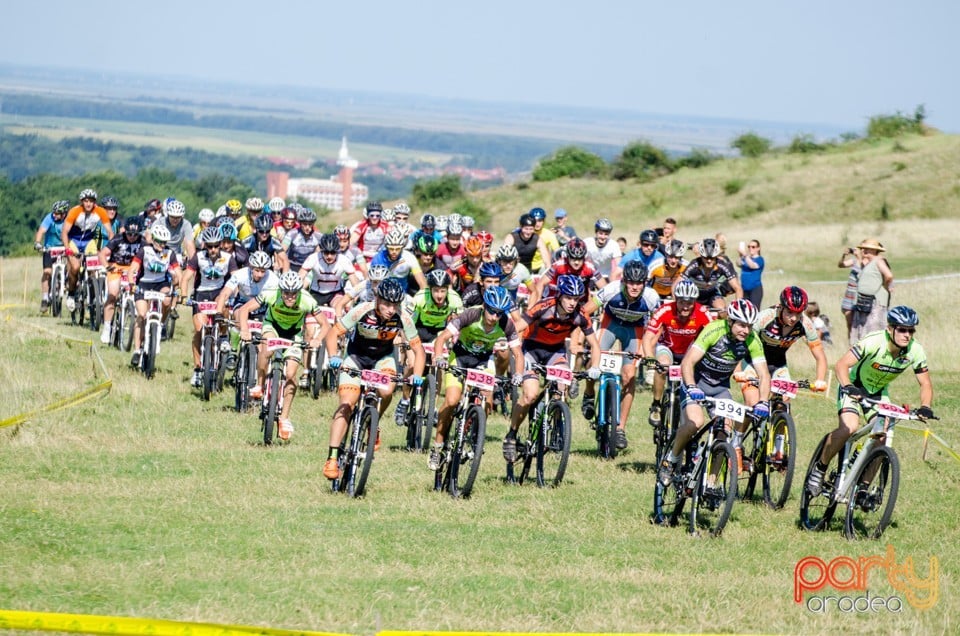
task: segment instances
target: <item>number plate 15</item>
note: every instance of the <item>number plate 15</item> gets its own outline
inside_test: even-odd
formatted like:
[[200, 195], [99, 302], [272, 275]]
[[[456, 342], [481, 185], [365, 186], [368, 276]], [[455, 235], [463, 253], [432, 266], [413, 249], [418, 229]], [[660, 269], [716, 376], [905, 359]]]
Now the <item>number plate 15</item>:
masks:
[[733, 400], [725, 399], [716, 399], [714, 402], [714, 412], [716, 416], [727, 418], [737, 422], [743, 422], [746, 410], [745, 406]]
[[486, 371], [476, 370], [468, 370], [466, 376], [465, 383], [467, 386], [476, 387], [484, 391], [492, 391], [496, 383], [495, 375]]
[[621, 372], [623, 362], [623, 358], [619, 355], [601, 354], [599, 367], [602, 372], [617, 375]]
[[573, 381], [573, 372], [568, 367], [560, 366], [546, 366], [546, 377], [547, 381], [554, 381], [562, 385], [570, 385]]

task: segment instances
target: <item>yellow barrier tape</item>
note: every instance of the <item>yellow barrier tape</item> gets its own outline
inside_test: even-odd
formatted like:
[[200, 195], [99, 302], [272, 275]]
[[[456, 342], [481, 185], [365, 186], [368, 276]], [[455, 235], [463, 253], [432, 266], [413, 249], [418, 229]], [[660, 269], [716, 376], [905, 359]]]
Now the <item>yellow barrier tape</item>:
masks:
[[921, 434], [924, 438], [924, 460], [926, 453], [926, 447], [930, 438], [932, 438], [938, 443], [953, 457], [960, 463], [960, 454], [953, 450], [951, 446], [944, 440], [928, 428], [920, 428], [903, 424], [897, 425], [897, 430], [907, 430]]
[[0, 629], [35, 630], [123, 636], [220, 636], [243, 635], [247, 636], [255, 634], [269, 636], [348, 636], [340, 633], [277, 629], [263, 627], [236, 625], [226, 625], [140, 618], [22, 611], [0, 610]]

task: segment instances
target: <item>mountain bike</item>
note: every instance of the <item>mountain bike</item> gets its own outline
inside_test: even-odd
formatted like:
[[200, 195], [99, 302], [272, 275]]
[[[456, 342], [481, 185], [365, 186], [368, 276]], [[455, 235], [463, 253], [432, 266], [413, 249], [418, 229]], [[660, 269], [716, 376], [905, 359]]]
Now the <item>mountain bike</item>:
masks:
[[669, 452], [675, 435], [681, 421], [680, 405], [681, 401], [681, 387], [683, 382], [680, 364], [664, 365], [650, 357], [647, 362], [655, 367], [656, 371], [667, 376], [665, 389], [659, 403], [659, 410], [660, 418], [659, 422], [652, 422], [653, 430], [653, 440], [655, 451], [656, 465], [659, 466], [662, 460]]
[[687, 499], [691, 499], [688, 520], [688, 529], [691, 534], [698, 535], [702, 529], [712, 536], [720, 536], [730, 516], [737, 494], [737, 459], [733, 445], [727, 441], [726, 418], [741, 421], [752, 409], [733, 400], [708, 397], [700, 402], [709, 411], [710, 419], [693, 436], [685, 450], [683, 459], [676, 468], [670, 485], [666, 488], [657, 479], [655, 501], [661, 502], [661, 510], [655, 510], [655, 522], [677, 526]]
[[83, 326], [86, 318], [89, 318], [89, 325], [94, 332], [99, 329], [100, 320], [102, 320], [102, 305], [97, 309], [97, 301], [101, 296], [100, 288], [97, 287], [98, 279], [96, 272], [102, 269], [98, 255], [80, 255], [80, 268], [78, 272], [77, 285], [73, 294], [75, 307], [71, 312], [72, 323], [79, 326]]
[[484, 369], [471, 369], [450, 366], [447, 371], [463, 380], [465, 390], [462, 392], [461, 399], [454, 412], [450, 428], [441, 455], [439, 468], [435, 471], [434, 491], [447, 490], [452, 497], [469, 497], [472, 493], [481, 462], [484, 447], [486, 424], [485, 395], [492, 391], [498, 384], [510, 379], [499, 379], [493, 374]]
[[152, 379], [155, 375], [156, 361], [160, 346], [160, 336], [162, 325], [163, 300], [171, 294], [158, 291], [143, 291], [143, 299], [149, 303], [144, 322], [142, 338], [142, 351], [139, 368], [148, 379]]
[[201, 358], [201, 393], [203, 401], [209, 401], [211, 394], [222, 391], [226, 372], [225, 357], [221, 354], [230, 352], [230, 347], [228, 338], [222, 334], [221, 325], [224, 321], [223, 316], [219, 314], [216, 301], [197, 301], [187, 300], [185, 305], [197, 307], [198, 312], [204, 315], [205, 319], [200, 332], [201, 344], [200, 348]]
[[133, 285], [128, 279], [126, 272], [121, 272], [120, 288], [115, 305], [114, 318], [111, 325], [110, 343], [118, 349], [129, 352], [132, 347], [137, 315]]
[[[403, 424], [406, 430], [406, 449], [415, 452], [425, 451], [430, 449], [433, 431], [437, 423], [437, 411], [436, 407], [437, 393], [443, 373], [433, 362], [434, 347], [433, 343], [422, 343], [427, 358], [424, 373], [424, 382], [419, 386], [414, 386], [411, 392], [410, 403]], [[402, 363], [406, 353], [410, 348], [407, 343], [400, 343], [399, 348], [399, 356], [401, 363], [399, 375], [403, 375]]]
[[[631, 360], [642, 359], [644, 355], [619, 351], [601, 351], [599, 368], [601, 372], [597, 386], [595, 418], [590, 427], [595, 430], [598, 453], [603, 459], [615, 459], [618, 453], [616, 445], [616, 431], [621, 418], [620, 406], [622, 393], [621, 374], [624, 358]], [[586, 377], [586, 374], [575, 374], [579, 377]], [[642, 371], [642, 365], [638, 371], [639, 376]]]
[[351, 415], [346, 432], [339, 448], [338, 463], [340, 470], [340, 477], [332, 481], [332, 492], [344, 492], [351, 497], [362, 497], [365, 493], [365, 487], [374, 458], [375, 445], [378, 434], [380, 397], [377, 389], [391, 389], [394, 382], [399, 385], [410, 382], [399, 377], [372, 370], [358, 370], [341, 366], [342, 371], [350, 376], [359, 378], [362, 392], [358, 403]]
[[[305, 358], [304, 366], [307, 372], [309, 386], [313, 399], [318, 399], [322, 391], [335, 391], [338, 385], [339, 371], [329, 368], [329, 358], [326, 354], [325, 346], [321, 346], [316, 352]], [[321, 305], [320, 310], [327, 322], [328, 328], [332, 328], [336, 321], [336, 315], [334, 309]]]
[[899, 459], [892, 446], [896, 423], [901, 420], [924, 421], [914, 410], [864, 396], [859, 401], [861, 405], [874, 411], [865, 424], [850, 436], [843, 447], [830, 461], [823, 477], [821, 493], [812, 495], [806, 484], [826, 442], [826, 436], [822, 438], [811, 458], [804, 483], [800, 509], [800, 525], [803, 530], [820, 531], [828, 527], [839, 504], [844, 504], [846, 508], [843, 530], [848, 539], [879, 539], [890, 522], [899, 491]]
[[[749, 418], [749, 425], [743, 436], [742, 447], [742, 469], [738, 481], [740, 499], [748, 500], [753, 497], [758, 478], [760, 478], [764, 502], [774, 510], [782, 508], [789, 496], [796, 463], [797, 434], [788, 399], [796, 397], [799, 388], [810, 389], [809, 380], [792, 381], [781, 379], [771, 379], [770, 414], [767, 418]], [[751, 379], [751, 384], [759, 385], [759, 380]]]
[[67, 295], [66, 286], [66, 266], [65, 255], [67, 250], [64, 246], [53, 247], [45, 248], [44, 251], [50, 254], [52, 261], [50, 291], [51, 312], [53, 317], [60, 317], [63, 305]]
[[[258, 348], [255, 342], [241, 341], [238, 349], [236, 366], [234, 371], [233, 382], [235, 397], [234, 407], [237, 412], [244, 412], [250, 407], [251, 403], [249, 392], [250, 387], [256, 384], [257, 376], [257, 364]], [[248, 327], [251, 334], [254, 338], [259, 339], [262, 331], [262, 321], [248, 320]]]
[[[533, 466], [538, 487], [558, 487], [562, 481], [569, 458], [571, 438], [571, 414], [562, 387], [569, 386], [574, 380], [574, 373], [566, 366], [547, 366], [535, 364], [529, 368], [545, 378], [546, 384], [530, 407], [528, 418], [529, 423], [525, 438], [518, 430], [517, 443], [518, 454], [516, 462], [507, 462], [507, 482], [522, 484], [528, 477]], [[515, 464], [520, 464], [519, 476], [515, 476]]]
[[[292, 340], [281, 338], [268, 338], [266, 341], [267, 349], [270, 354], [269, 366], [263, 389], [260, 416], [264, 445], [271, 445], [278, 434], [279, 417], [283, 407], [283, 389], [286, 375], [284, 355], [287, 349], [296, 343]], [[251, 344], [259, 344], [262, 338], [258, 336], [251, 339]], [[305, 352], [310, 348], [305, 345], [301, 345]], [[254, 367], [253, 373], [257, 373]]]

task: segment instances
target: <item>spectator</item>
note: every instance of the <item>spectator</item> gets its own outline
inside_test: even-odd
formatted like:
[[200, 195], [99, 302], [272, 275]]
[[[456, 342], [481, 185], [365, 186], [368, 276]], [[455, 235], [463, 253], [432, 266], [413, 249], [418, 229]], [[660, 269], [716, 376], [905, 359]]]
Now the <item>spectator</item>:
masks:
[[675, 236], [676, 228], [676, 220], [671, 217], [667, 217], [664, 221], [662, 227], [656, 229], [657, 233], [660, 238], [660, 245], [658, 249], [662, 253], [665, 258], [666, 254], [666, 246], [668, 246]]
[[846, 325], [846, 333], [850, 333], [852, 328], [853, 310], [856, 303], [857, 283], [861, 267], [859, 255], [854, 248], [847, 247], [842, 255], [838, 263], [838, 268], [849, 268], [847, 283], [843, 298], [841, 302], [841, 309], [845, 319]]
[[811, 320], [814, 326], [817, 330], [821, 340], [827, 344], [832, 344], [830, 332], [830, 321], [828, 315], [821, 315], [819, 304], [814, 301], [809, 301], [805, 313]]
[[885, 258], [880, 255], [885, 249], [878, 239], [871, 238], [865, 240], [859, 245], [861, 270], [857, 282], [856, 301], [853, 310], [852, 325], [850, 333], [850, 344], [854, 345], [867, 334], [882, 329], [886, 326], [886, 313], [889, 305], [893, 282], [893, 274]]
[[625, 237], [621, 236], [616, 239], [617, 242], [620, 247], [621, 251], [621, 253], [626, 253], [627, 249], [627, 240]]
[[762, 307], [763, 288], [762, 283], [762, 275], [764, 268], [764, 259], [761, 255], [761, 248], [758, 240], [754, 239], [745, 244], [741, 241], [738, 251], [740, 256], [741, 278], [741, 285], [743, 289], [743, 297], [750, 301], [758, 308]]
[[564, 246], [570, 239], [577, 237], [577, 234], [572, 227], [567, 226], [567, 213], [565, 209], [561, 208], [557, 208], [554, 213], [555, 221], [555, 226], [552, 230], [556, 236], [560, 246]]

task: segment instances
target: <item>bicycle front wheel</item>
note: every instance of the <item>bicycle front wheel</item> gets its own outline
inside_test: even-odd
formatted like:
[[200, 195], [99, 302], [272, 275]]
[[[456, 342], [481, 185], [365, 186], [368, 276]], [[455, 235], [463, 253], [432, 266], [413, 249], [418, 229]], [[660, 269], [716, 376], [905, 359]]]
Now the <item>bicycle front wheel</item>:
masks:
[[374, 449], [378, 431], [379, 414], [376, 408], [371, 405], [363, 406], [359, 421], [360, 429], [356, 445], [350, 451], [349, 455], [353, 463], [353, 468], [346, 489], [349, 496], [354, 497], [362, 497], [365, 493], [365, 487], [374, 458]]
[[156, 359], [160, 336], [160, 324], [155, 321], [150, 321], [147, 327], [147, 343], [142, 354], [142, 364], [143, 372], [148, 379], [153, 379], [156, 367]]
[[55, 267], [52, 274], [50, 286], [50, 294], [52, 317], [58, 317], [61, 315], [63, 299], [65, 292], [65, 273], [63, 267]]
[[536, 453], [536, 472], [538, 487], [554, 487], [559, 486], [564, 476], [569, 457], [571, 438], [571, 416], [569, 408], [566, 403], [558, 400], [549, 404], [542, 428], [537, 438]]
[[213, 348], [215, 345], [213, 337], [208, 335], [203, 338], [201, 345], [201, 365], [202, 373], [201, 392], [203, 401], [209, 401], [211, 393], [215, 390], [215, 378], [216, 370], [214, 366], [214, 355]]
[[424, 407], [421, 412], [425, 415], [420, 423], [420, 448], [426, 452], [430, 448], [437, 416], [436, 408], [437, 390], [437, 378], [435, 373], [429, 373], [426, 378], [424, 401]]
[[853, 493], [848, 502], [844, 527], [844, 534], [849, 539], [879, 539], [890, 522], [898, 494], [899, 482], [899, 460], [894, 450], [886, 446], [877, 446], [871, 450], [861, 469], [854, 477]]
[[282, 387], [282, 370], [278, 369], [273, 369], [267, 379], [269, 395], [266, 408], [263, 417], [263, 441], [265, 445], [271, 445], [273, 442], [275, 427], [279, 413], [279, 398]]
[[323, 378], [324, 374], [323, 367], [325, 359], [325, 347], [322, 346], [313, 353], [313, 367], [309, 369], [308, 374], [310, 389], [313, 399], [319, 399], [320, 394], [323, 387]]
[[766, 504], [775, 510], [782, 508], [789, 496], [796, 463], [796, 427], [791, 415], [786, 412], [776, 412], [773, 416], [762, 447], [763, 451], [761, 456], [762, 466], [758, 468], [762, 473], [763, 494]]
[[820, 531], [826, 529], [830, 522], [836, 509], [837, 503], [835, 492], [835, 482], [839, 477], [839, 467], [844, 460], [845, 454], [843, 449], [834, 456], [829, 463], [824, 474], [820, 493], [816, 495], [811, 494], [807, 487], [811, 473], [820, 456], [826, 441], [826, 436], [821, 439], [812, 456], [806, 473], [802, 489], [800, 509], [800, 525], [803, 530]]
[[449, 491], [452, 497], [470, 497], [479, 469], [482, 456], [485, 436], [485, 412], [481, 406], [475, 404], [469, 406], [464, 415], [462, 437], [451, 450], [451, 455], [447, 463], [449, 474]]
[[689, 519], [689, 531], [696, 535], [702, 530], [707, 532], [712, 536], [719, 536], [728, 520], [737, 496], [737, 460], [735, 450], [731, 443], [724, 441], [715, 441], [710, 451], [710, 455], [702, 465], [700, 478], [693, 494]]
[[597, 435], [598, 439], [598, 450], [601, 457], [605, 459], [615, 459], [617, 455], [616, 440], [616, 432], [618, 421], [619, 390], [614, 381], [604, 383], [604, 406], [602, 415], [604, 423], [601, 427], [598, 423]]
[[102, 323], [102, 315], [103, 311], [102, 298], [102, 287], [101, 280], [97, 277], [90, 277], [88, 281], [86, 290], [87, 302], [89, 309], [89, 326], [92, 331], [98, 331]]
[[126, 297], [119, 312], [120, 316], [120, 346], [125, 352], [129, 352], [132, 347], [134, 332], [136, 324], [136, 309], [133, 297]]

